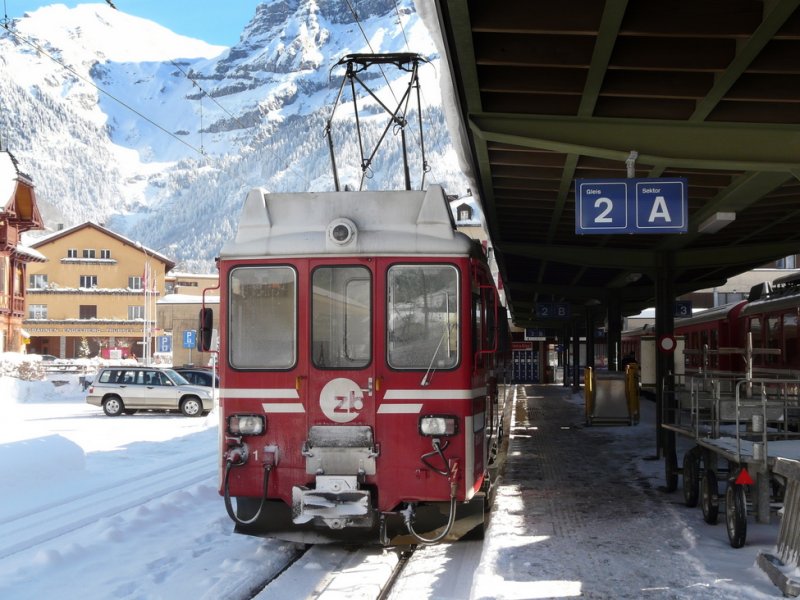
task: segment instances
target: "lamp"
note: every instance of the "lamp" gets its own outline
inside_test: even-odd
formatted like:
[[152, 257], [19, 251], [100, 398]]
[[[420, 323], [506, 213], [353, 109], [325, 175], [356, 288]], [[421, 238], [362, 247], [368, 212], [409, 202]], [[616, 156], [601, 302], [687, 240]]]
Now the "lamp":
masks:
[[736, 219], [736, 212], [716, 212], [701, 223], [698, 227], [698, 233], [715, 233], [731, 223]]

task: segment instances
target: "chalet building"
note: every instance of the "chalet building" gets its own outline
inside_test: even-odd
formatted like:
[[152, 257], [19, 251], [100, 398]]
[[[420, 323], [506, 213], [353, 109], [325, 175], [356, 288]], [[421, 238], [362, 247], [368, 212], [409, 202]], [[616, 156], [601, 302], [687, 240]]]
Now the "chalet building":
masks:
[[157, 252], [99, 225], [88, 222], [71, 228], [61, 230], [35, 241], [30, 246], [48, 259], [46, 263], [32, 265], [28, 270], [25, 329], [30, 335], [30, 352], [55, 355], [62, 358], [73, 358], [100, 355], [107, 358], [137, 357], [147, 362], [156, 350], [156, 339], [162, 332], [157, 321], [156, 301], [165, 295], [165, 277], [175, 265], [172, 261]]
[[44, 262], [45, 256], [20, 244], [20, 236], [24, 231], [43, 229], [42, 221], [37, 205], [33, 185], [31, 179], [19, 171], [15, 158], [7, 151], [0, 149], [0, 352], [23, 352], [27, 333], [23, 328], [23, 320], [25, 316], [25, 285], [27, 269], [30, 264]]

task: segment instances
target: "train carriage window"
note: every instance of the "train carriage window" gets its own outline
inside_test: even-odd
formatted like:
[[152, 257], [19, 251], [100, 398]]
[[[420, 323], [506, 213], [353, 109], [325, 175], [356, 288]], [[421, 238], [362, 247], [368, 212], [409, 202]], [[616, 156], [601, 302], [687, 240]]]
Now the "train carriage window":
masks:
[[[715, 350], [719, 350], [720, 344], [718, 337], [718, 329], [711, 329], [710, 332], [709, 344], [709, 348]], [[710, 365], [710, 369], [719, 369], [719, 353], [712, 353], [708, 358]]]
[[458, 273], [455, 267], [448, 265], [394, 265], [388, 270], [387, 293], [387, 361], [391, 367], [401, 369], [446, 369], [455, 367], [459, 360], [459, 337], [460, 333], [459, 310]]
[[[754, 317], [749, 320], [748, 329], [752, 336], [752, 345], [753, 349], [763, 348], [762, 329], [760, 317]], [[763, 365], [763, 356], [760, 354], [755, 354], [753, 358], [754, 365]]]
[[798, 355], [798, 318], [796, 313], [785, 313], [783, 316], [783, 354], [780, 360], [782, 364], [788, 367], [796, 364]]
[[296, 363], [296, 272], [290, 267], [270, 266], [266, 267], [241, 267], [233, 269], [230, 274], [229, 303], [228, 344], [231, 364], [234, 368], [253, 369], [289, 369]]
[[[783, 346], [781, 338], [781, 323], [779, 315], [769, 316], [766, 323], [767, 325], [767, 342], [766, 347], [770, 349], [782, 349]], [[764, 362], [767, 364], [776, 364], [780, 361], [780, 357], [776, 355], [771, 354], [764, 357]]]
[[365, 267], [337, 267], [317, 267], [312, 276], [312, 336], [311, 351], [314, 365], [319, 368], [363, 368], [371, 362], [371, 272]]

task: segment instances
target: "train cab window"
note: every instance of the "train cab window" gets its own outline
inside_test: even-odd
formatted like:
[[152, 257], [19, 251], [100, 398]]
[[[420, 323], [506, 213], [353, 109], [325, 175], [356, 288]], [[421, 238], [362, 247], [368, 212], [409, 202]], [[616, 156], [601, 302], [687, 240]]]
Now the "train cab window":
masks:
[[459, 360], [459, 341], [460, 329], [459, 314], [458, 273], [455, 267], [447, 265], [393, 265], [387, 273], [387, 361], [391, 367], [399, 369], [446, 369], [455, 367]]
[[312, 335], [311, 348], [313, 364], [318, 368], [340, 369], [345, 368], [363, 368], [371, 362], [371, 272], [365, 267], [337, 267], [319, 267], [312, 273]]
[[240, 267], [232, 270], [229, 277], [229, 304], [228, 341], [230, 362], [234, 368], [251, 369], [287, 369], [292, 367], [296, 360], [296, 332], [297, 328], [296, 273], [293, 268], [282, 266], [263, 267]]

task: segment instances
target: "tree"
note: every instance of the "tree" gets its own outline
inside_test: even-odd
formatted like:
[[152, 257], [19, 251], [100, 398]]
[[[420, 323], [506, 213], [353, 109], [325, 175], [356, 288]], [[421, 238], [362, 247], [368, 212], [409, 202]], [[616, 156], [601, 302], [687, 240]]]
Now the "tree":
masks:
[[90, 347], [87, 338], [82, 335], [78, 353], [80, 358], [89, 358], [90, 354]]

